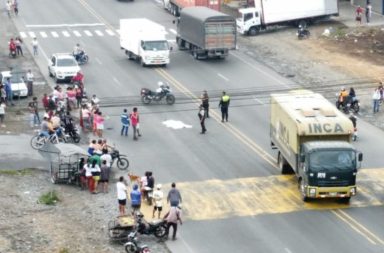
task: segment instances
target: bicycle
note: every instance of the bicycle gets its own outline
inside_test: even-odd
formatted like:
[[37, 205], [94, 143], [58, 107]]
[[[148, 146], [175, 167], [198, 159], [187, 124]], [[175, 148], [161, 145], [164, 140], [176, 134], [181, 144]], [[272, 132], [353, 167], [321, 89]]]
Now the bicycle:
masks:
[[60, 140], [56, 132], [47, 136], [43, 135], [40, 131], [39, 133], [31, 138], [31, 142], [30, 143], [32, 148], [36, 149], [37, 150], [41, 149], [45, 143], [49, 142], [53, 144], [57, 144], [61, 141]]

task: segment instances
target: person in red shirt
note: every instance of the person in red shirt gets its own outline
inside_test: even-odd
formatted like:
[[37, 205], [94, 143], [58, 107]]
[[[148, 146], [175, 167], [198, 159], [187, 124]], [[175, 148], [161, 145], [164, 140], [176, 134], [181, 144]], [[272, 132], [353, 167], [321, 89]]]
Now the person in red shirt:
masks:
[[47, 111], [49, 106], [49, 98], [46, 93], [45, 93], [42, 99], [42, 103], [45, 110]]
[[141, 135], [138, 128], [139, 128], [139, 115], [137, 107], [135, 107], [134, 106], [133, 111], [130, 115], [130, 119], [131, 125], [133, 129], [133, 139], [135, 140], [139, 139], [137, 137], [138, 134], [139, 138]]
[[15, 42], [13, 38], [11, 38], [9, 44], [9, 50], [11, 54], [13, 51], [16, 53], [16, 46]]
[[363, 12], [363, 8], [359, 5], [356, 10], [356, 18], [357, 24], [361, 25], [362, 16]]

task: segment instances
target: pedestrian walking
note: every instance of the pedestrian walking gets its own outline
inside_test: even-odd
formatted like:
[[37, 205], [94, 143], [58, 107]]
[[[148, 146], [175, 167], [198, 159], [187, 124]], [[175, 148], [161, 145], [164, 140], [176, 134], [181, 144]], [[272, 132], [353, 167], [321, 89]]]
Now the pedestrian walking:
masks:
[[39, 44], [36, 37], [34, 37], [32, 41], [33, 53], [34, 56], [37, 56], [38, 54], [38, 50]]
[[373, 103], [373, 113], [375, 113], [379, 112], [380, 100], [381, 97], [380, 94], [379, 88], [376, 88], [373, 93], [372, 97]]
[[18, 16], [19, 10], [18, 1], [17, 0], [13, 0], [12, 5], [15, 15], [16, 16]]
[[5, 105], [6, 101], [6, 92], [5, 85], [1, 84], [1, 79], [0, 82], [0, 102], [4, 103]]
[[28, 96], [32, 96], [33, 94], [33, 86], [34, 76], [30, 69], [27, 72], [26, 76], [27, 84], [28, 92]]
[[371, 19], [372, 13], [372, 6], [370, 2], [368, 0], [365, 10], [366, 21], [368, 25], [369, 24]]
[[168, 211], [164, 217], [164, 221], [165, 219], [167, 223], [166, 231], [166, 235], [168, 239], [170, 227], [174, 228], [173, 229], [173, 231], [172, 240], [176, 240], [177, 226], [178, 228], [178, 223], [179, 221], [181, 226], [182, 225], [181, 212], [181, 208], [180, 208], [177, 206], [171, 206], [170, 210]]
[[9, 105], [14, 106], [13, 99], [13, 92], [11, 86], [12, 85], [9, 76], [6, 80], [4, 86], [5, 84], [6, 97], [6, 101], [8, 106]]
[[361, 25], [362, 16], [363, 12], [363, 8], [359, 5], [356, 9], [355, 13], [356, 15], [356, 17], [355, 18], [358, 25]]
[[120, 176], [119, 180], [116, 184], [117, 193], [117, 197], [119, 206], [119, 215], [121, 216], [125, 215], [125, 209], [127, 198], [127, 190], [126, 186], [124, 182], [124, 177], [122, 176]]
[[95, 194], [99, 193], [98, 192], [97, 190], [98, 188], [98, 183], [100, 179], [101, 171], [98, 160], [96, 159], [92, 159], [91, 170], [93, 181], [92, 193]]
[[176, 189], [176, 184], [173, 182], [171, 185], [171, 189], [168, 193], [167, 198], [167, 203], [170, 203], [171, 207], [175, 207], [179, 205], [182, 201], [181, 195], [178, 189]]
[[204, 90], [202, 96], [201, 95], [202, 105], [205, 111], [205, 118], [209, 118], [209, 98], [208, 94], [206, 90]]
[[122, 126], [121, 131], [121, 135], [122, 137], [124, 133], [125, 136], [128, 136], [128, 132], [130, 123], [130, 118], [127, 112], [127, 109], [124, 109], [122, 114], [121, 115], [121, 122]]
[[16, 51], [17, 55], [25, 56], [23, 54], [22, 46], [22, 42], [23, 43], [20, 37], [16, 37], [15, 39]]
[[134, 107], [133, 110], [130, 115], [130, 119], [131, 125], [133, 129], [133, 140], [138, 140], [138, 136], [140, 137], [141, 135], [138, 128], [139, 128], [139, 115], [137, 107]]
[[38, 103], [37, 97], [33, 97], [32, 104], [34, 116], [33, 114], [33, 124], [36, 126], [40, 125], [41, 121], [39, 116], [39, 112]]
[[5, 102], [1, 101], [0, 102], [0, 121], [1, 127], [5, 127], [4, 123], [5, 113], [5, 109], [6, 107]]
[[96, 126], [97, 130], [96, 132], [98, 137], [101, 138], [103, 137], [104, 123], [104, 118], [101, 111], [98, 111], [97, 113], [96, 122]]
[[200, 105], [199, 108], [198, 116], [200, 121], [201, 128], [201, 132], [199, 133], [204, 134], [205, 134], [206, 130], [207, 132], [205, 125], [205, 116], [206, 118], [205, 109], [204, 110], [203, 105]]
[[132, 213], [133, 215], [135, 212], [136, 211], [140, 211], [141, 205], [141, 193], [137, 184], [134, 184], [133, 187], [133, 189], [130, 194], [131, 203]]
[[219, 103], [219, 107], [221, 108], [222, 120], [223, 123], [225, 118], [227, 123], [228, 121], [228, 109], [230, 102], [230, 97], [225, 93], [227, 92], [223, 91], [221, 99]]
[[7, 1], [6, 5], [6, 9], [8, 17], [11, 18], [12, 3], [9, 1]]
[[155, 214], [157, 210], [158, 213], [158, 219], [160, 219], [161, 214], [162, 210], [163, 202], [164, 193], [163, 192], [161, 189], [162, 185], [161, 184], [157, 184], [156, 186], [156, 190], [153, 193], [153, 198], [155, 202], [154, 208], [153, 211], [153, 218], [155, 218]]

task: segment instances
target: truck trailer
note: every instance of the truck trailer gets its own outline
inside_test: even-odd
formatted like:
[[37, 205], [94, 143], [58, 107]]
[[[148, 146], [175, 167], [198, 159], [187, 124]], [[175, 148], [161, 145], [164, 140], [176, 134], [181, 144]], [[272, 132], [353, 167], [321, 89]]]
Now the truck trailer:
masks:
[[296, 91], [286, 94], [271, 94], [271, 112], [270, 131], [271, 147], [278, 150], [277, 163], [283, 174], [294, 172], [297, 176], [299, 188], [303, 201], [318, 198], [339, 198], [347, 202], [357, 193], [356, 180], [357, 171], [361, 164], [363, 155], [352, 146], [351, 140], [354, 129], [351, 120], [320, 94], [309, 91]]
[[171, 49], [165, 36], [166, 35], [166, 31], [164, 27], [150, 20], [143, 18], [137, 18], [133, 19], [120, 19], [120, 47], [124, 50], [129, 59], [134, 59], [139, 61], [142, 66], [151, 65], [161, 65], [165, 66], [170, 63], [169, 53]]
[[196, 60], [197, 59], [215, 57], [224, 58], [229, 54], [229, 50], [236, 48], [236, 22], [234, 18], [230, 16], [206, 7], [186, 7], [181, 11], [179, 19], [177, 21], [177, 30], [176, 41], [180, 50], [189, 50]]
[[164, 9], [168, 10], [173, 15], [178, 17], [180, 15], [180, 11], [184, 8], [187, 7], [202, 6], [210, 8], [215, 10], [220, 11], [221, 1], [222, 0], [163, 0], [163, 3]]
[[300, 26], [305, 27], [310, 24], [322, 19], [326, 19], [332, 16], [337, 16], [339, 12], [338, 4], [338, 0], [289, 0], [291, 1], [283, 0], [254, 0], [254, 7], [239, 9], [239, 17], [237, 20], [237, 28], [239, 32], [244, 35], [256, 35], [261, 31], [271, 27], [281, 26], [285, 25]]

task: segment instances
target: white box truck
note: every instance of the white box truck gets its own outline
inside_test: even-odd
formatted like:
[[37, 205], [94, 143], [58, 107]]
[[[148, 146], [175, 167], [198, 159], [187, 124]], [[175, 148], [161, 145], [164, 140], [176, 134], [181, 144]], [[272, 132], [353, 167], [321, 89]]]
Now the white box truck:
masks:
[[281, 25], [291, 25], [298, 26], [300, 25], [304, 27], [316, 21], [329, 18], [332, 16], [337, 16], [339, 12], [338, 4], [338, 0], [259, 0], [254, 0], [254, 7], [250, 8], [239, 9], [239, 17], [237, 20], [237, 29], [241, 34], [248, 35], [256, 35], [260, 31], [267, 29], [269, 27]]
[[142, 66], [151, 65], [161, 65], [165, 66], [170, 63], [169, 53], [171, 49], [165, 36], [167, 32], [163, 26], [145, 18], [136, 18], [134, 19], [120, 19], [120, 46], [128, 56], [128, 58], [138, 60]]

